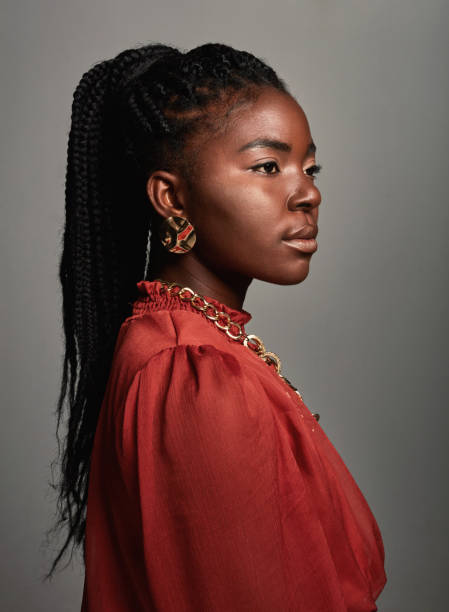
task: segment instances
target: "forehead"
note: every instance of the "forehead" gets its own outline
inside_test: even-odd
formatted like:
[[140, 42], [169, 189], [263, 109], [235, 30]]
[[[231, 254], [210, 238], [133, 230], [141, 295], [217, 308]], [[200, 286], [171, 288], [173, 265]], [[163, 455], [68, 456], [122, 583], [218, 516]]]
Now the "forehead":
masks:
[[253, 102], [246, 107], [238, 110], [230, 117], [223, 135], [224, 139], [234, 144], [240, 143], [241, 147], [247, 142], [260, 137], [282, 140], [290, 143], [294, 146], [308, 144], [311, 138], [309, 125], [304, 111], [294, 98], [288, 94], [270, 88], [266, 90]]
[[283, 141], [290, 144], [292, 154], [304, 156], [309, 154], [308, 148], [311, 140], [310, 128], [304, 111], [295, 99], [290, 95], [271, 87], [263, 88], [256, 99], [231, 105], [231, 110], [223, 115], [222, 125], [217, 131], [200, 133], [192, 139], [189, 149], [193, 159], [201, 165], [205, 164], [209, 167], [213, 159], [217, 163], [224, 158], [242, 158], [252, 150], [244, 148], [247, 144], [259, 139]]

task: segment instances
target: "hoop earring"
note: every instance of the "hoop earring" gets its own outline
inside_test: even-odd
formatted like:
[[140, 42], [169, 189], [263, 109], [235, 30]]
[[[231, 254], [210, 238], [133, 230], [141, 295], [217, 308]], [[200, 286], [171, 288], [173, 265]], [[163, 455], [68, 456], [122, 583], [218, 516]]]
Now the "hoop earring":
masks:
[[184, 254], [191, 250], [196, 241], [196, 233], [194, 227], [186, 218], [177, 216], [171, 216], [164, 219], [159, 228], [159, 236], [164, 247], [170, 252], [178, 254]]

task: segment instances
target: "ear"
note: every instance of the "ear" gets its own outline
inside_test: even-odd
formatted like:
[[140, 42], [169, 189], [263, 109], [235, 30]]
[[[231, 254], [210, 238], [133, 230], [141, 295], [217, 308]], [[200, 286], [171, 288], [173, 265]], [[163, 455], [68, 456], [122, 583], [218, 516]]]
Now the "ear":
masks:
[[157, 170], [152, 173], [147, 182], [146, 189], [148, 196], [153, 207], [160, 216], [166, 218], [172, 216], [187, 216], [187, 212], [185, 207], [186, 201], [186, 193], [184, 183], [178, 174], [162, 170]]

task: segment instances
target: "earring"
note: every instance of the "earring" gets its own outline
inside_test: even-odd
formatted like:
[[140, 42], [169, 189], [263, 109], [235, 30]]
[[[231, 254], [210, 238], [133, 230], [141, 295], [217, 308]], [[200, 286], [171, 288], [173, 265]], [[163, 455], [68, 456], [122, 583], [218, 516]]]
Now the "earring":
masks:
[[183, 254], [189, 251], [194, 245], [196, 241], [196, 233], [194, 227], [186, 218], [177, 216], [171, 216], [164, 219], [159, 228], [159, 236], [164, 247], [170, 252], [178, 254]]

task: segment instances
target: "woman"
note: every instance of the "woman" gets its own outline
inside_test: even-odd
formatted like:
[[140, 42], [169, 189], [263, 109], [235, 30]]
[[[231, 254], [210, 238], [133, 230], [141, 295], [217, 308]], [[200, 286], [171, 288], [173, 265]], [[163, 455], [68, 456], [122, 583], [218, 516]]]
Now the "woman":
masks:
[[[300, 284], [307, 276], [316, 241], [320, 193], [316, 185], [316, 150], [304, 112], [272, 69], [253, 55], [221, 44], [205, 44], [185, 53], [168, 46], [156, 44], [123, 51], [116, 58], [99, 63], [84, 75], [74, 95], [68, 153], [65, 237], [60, 273], [67, 344], [59, 409], [68, 394], [69, 416], [59, 500], [60, 525], [68, 525], [69, 535], [51, 571], [70, 542], [82, 544], [86, 567], [82, 611], [244, 611], [359, 612], [377, 610], [375, 602], [385, 583], [383, 543], [375, 518], [346, 466], [293, 385], [281, 374], [279, 358], [244, 329], [252, 315], [243, 309], [244, 297], [253, 277], [279, 285]], [[282, 315], [281, 303], [272, 320]]]

